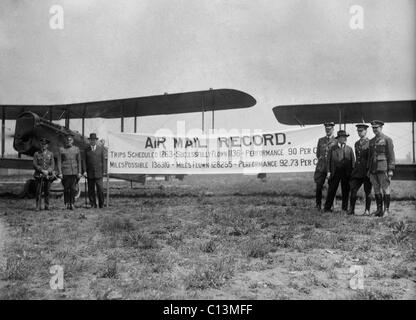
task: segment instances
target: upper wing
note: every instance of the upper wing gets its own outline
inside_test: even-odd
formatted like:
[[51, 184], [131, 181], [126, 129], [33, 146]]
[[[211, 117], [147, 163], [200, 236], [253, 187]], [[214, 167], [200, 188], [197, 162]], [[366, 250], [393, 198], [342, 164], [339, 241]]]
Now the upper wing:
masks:
[[407, 101], [391, 101], [369, 102], [340, 103], [326, 104], [294, 105], [277, 106], [273, 108], [274, 115], [280, 123], [288, 125], [309, 125], [320, 124], [331, 121], [337, 123], [354, 123], [369, 122], [375, 119], [390, 122], [411, 122], [416, 120], [416, 100], [409, 100]]
[[42, 116], [50, 117], [54, 120], [58, 120], [67, 116], [70, 118], [112, 118], [142, 116], [194, 112], [240, 108], [247, 108], [255, 105], [256, 101], [251, 95], [234, 89], [217, 89], [211, 90], [191, 92], [132, 98], [69, 104], [55, 105], [0, 105], [6, 108], [6, 119], [16, 119], [23, 111], [30, 111]]

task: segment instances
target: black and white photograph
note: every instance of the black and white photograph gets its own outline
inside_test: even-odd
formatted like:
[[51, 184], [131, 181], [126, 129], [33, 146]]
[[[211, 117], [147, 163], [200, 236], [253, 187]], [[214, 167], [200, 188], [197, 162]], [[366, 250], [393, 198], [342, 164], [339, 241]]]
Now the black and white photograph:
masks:
[[258, 302], [284, 300], [416, 300], [416, 0], [75, 0], [1, 0], [0, 13], [0, 300], [158, 300], [151, 311], [154, 318], [241, 317], [261, 318]]

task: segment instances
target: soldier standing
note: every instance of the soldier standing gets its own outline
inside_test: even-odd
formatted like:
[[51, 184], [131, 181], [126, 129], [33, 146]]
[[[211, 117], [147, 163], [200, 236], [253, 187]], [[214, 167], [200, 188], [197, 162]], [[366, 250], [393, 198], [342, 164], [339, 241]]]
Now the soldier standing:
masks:
[[58, 160], [58, 166], [59, 176], [62, 180], [62, 183], [64, 187], [64, 201], [67, 209], [74, 210], [75, 197], [77, 189], [76, 188], [77, 183], [81, 176], [81, 156], [79, 148], [73, 145], [74, 141], [73, 135], [69, 134], [66, 137], [66, 146], [59, 149]]
[[49, 193], [50, 185], [55, 176], [54, 175], [54, 169], [55, 165], [53, 153], [48, 150], [49, 140], [42, 138], [40, 140], [41, 150], [35, 153], [33, 157], [33, 165], [35, 170], [34, 177], [36, 181], [36, 211], [41, 210], [41, 203], [42, 191], [44, 195], [45, 210], [49, 210]]
[[[384, 123], [383, 121], [375, 120], [371, 122], [371, 124], [375, 137], [370, 140], [369, 145], [369, 154], [368, 163], [369, 177], [374, 189], [375, 197], [377, 206], [377, 210], [374, 212], [375, 216], [381, 217], [386, 215], [389, 213], [390, 199], [390, 179], [392, 178], [395, 167], [395, 158], [393, 142], [391, 138], [383, 134], [382, 130]], [[384, 212], [383, 209], [383, 201], [384, 203]]]
[[371, 197], [371, 190], [372, 186], [369, 178], [367, 175], [368, 170], [367, 165], [368, 165], [369, 149], [369, 139], [366, 137], [368, 125], [364, 124], [356, 124], [357, 132], [360, 138], [355, 144], [355, 151], [356, 159], [355, 166], [353, 170], [351, 175], [350, 186], [351, 190], [350, 201], [350, 208], [348, 212], [349, 215], [355, 215], [355, 205], [357, 197], [357, 193], [361, 186], [364, 185], [365, 199], [365, 210], [364, 215], [370, 215]]
[[346, 212], [348, 208], [349, 182], [351, 174], [355, 161], [354, 153], [351, 147], [346, 145], [347, 138], [349, 135], [343, 130], [339, 130], [337, 134], [337, 144], [330, 149], [328, 155], [328, 181], [329, 185], [328, 192], [324, 208], [325, 212], [330, 212], [334, 201], [339, 184], [341, 181], [342, 199], [342, 210]]
[[333, 122], [324, 123], [326, 134], [326, 136], [319, 139], [317, 144], [316, 155], [318, 160], [315, 171], [314, 176], [314, 180], [316, 184], [316, 208], [321, 211], [322, 201], [322, 190], [326, 180], [328, 169], [327, 159], [329, 150], [332, 146], [336, 144], [336, 141], [333, 135], [334, 128], [335, 124]]
[[106, 174], [107, 160], [106, 152], [104, 147], [100, 146], [96, 143], [98, 139], [95, 133], [91, 133], [89, 138], [90, 146], [86, 149], [85, 153], [84, 166], [84, 175], [88, 180], [88, 191], [89, 199], [91, 207], [97, 208], [96, 196], [95, 189], [97, 189], [97, 193], [98, 201], [99, 208], [103, 208], [104, 203], [103, 182], [103, 178]]

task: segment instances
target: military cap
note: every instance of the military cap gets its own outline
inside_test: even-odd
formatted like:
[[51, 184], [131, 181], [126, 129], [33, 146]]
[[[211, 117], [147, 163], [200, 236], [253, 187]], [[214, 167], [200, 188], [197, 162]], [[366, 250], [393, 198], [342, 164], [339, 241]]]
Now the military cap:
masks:
[[347, 137], [350, 135], [346, 133], [347, 132], [343, 130], [339, 130], [337, 133], [336, 139], [337, 138], [338, 138], [342, 136]]
[[41, 145], [48, 144], [51, 142], [47, 139], [45, 138], [40, 138], [39, 141]]
[[66, 138], [71, 137], [73, 138], [74, 136], [74, 134], [70, 132], [66, 133], [65, 136]]
[[334, 127], [335, 125], [335, 123], [333, 122], [328, 122], [324, 123], [324, 126], [327, 127]]
[[356, 125], [357, 129], [367, 129], [369, 126], [363, 123], [359, 124]]
[[371, 123], [372, 127], [379, 127], [384, 125], [384, 122], [380, 120], [373, 120]]
[[97, 133], [90, 133], [90, 135], [88, 139], [91, 140], [98, 140], [98, 138], [96, 134]]

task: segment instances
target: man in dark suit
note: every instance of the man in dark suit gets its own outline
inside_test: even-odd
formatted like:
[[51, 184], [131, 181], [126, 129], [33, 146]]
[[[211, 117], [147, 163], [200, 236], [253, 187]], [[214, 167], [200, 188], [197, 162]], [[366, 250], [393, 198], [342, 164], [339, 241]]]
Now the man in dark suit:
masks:
[[342, 210], [346, 213], [348, 206], [349, 188], [350, 190], [349, 182], [352, 170], [355, 164], [355, 159], [353, 149], [345, 144], [349, 135], [343, 130], [339, 130], [336, 138], [337, 144], [331, 148], [328, 154], [328, 179], [329, 185], [328, 192], [324, 209], [326, 212], [330, 212], [332, 207], [335, 196], [340, 182], [341, 182], [342, 198]]
[[103, 181], [103, 176], [105, 176], [107, 171], [107, 157], [105, 148], [96, 144], [98, 139], [96, 133], [91, 133], [89, 139], [90, 146], [85, 150], [84, 165], [84, 175], [88, 180], [88, 191], [89, 199], [91, 207], [97, 208], [96, 195], [95, 189], [97, 189], [98, 207], [103, 208], [104, 204]]
[[328, 154], [329, 150], [332, 146], [336, 144], [336, 141], [333, 134], [335, 123], [331, 122], [324, 123], [326, 136], [319, 139], [318, 142], [316, 152], [317, 162], [315, 171], [314, 176], [314, 180], [316, 184], [316, 209], [321, 210], [322, 194], [323, 187], [325, 183], [327, 177], [328, 167]]

